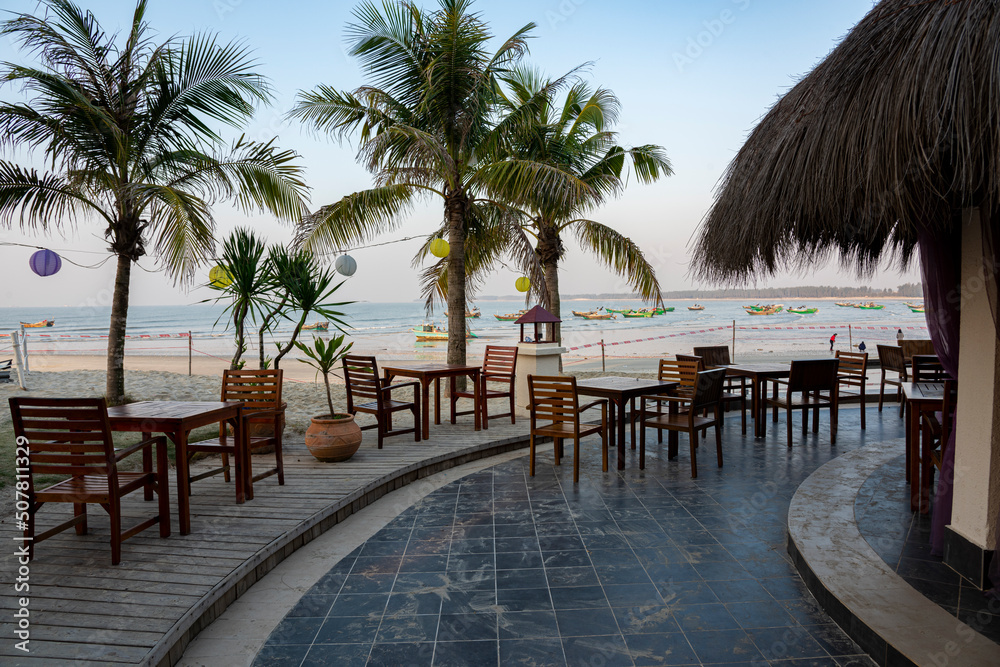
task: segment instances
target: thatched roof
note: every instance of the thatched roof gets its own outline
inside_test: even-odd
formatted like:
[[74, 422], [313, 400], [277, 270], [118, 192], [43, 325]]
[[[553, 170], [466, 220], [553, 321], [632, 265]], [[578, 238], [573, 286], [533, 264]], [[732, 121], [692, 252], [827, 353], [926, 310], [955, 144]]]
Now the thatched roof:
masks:
[[736, 281], [799, 266], [837, 252], [845, 263], [868, 273], [886, 254], [905, 264], [911, 256], [921, 225], [945, 232], [953, 225], [953, 209], [998, 202], [1000, 192], [1000, 0], [882, 0], [819, 65], [776, 104], [753, 131], [723, 177], [715, 203], [701, 226], [694, 257], [694, 273], [710, 281]]

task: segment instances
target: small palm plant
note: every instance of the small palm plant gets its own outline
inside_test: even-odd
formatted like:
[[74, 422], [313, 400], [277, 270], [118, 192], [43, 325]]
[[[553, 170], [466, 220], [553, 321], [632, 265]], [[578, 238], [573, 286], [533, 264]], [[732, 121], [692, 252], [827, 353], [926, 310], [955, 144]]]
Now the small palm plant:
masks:
[[345, 334], [334, 336], [327, 341], [318, 336], [314, 336], [312, 346], [308, 346], [298, 341], [294, 342], [295, 346], [308, 357], [298, 360], [311, 366], [323, 375], [328, 403], [330, 420], [338, 417], [333, 406], [332, 396], [330, 387], [329, 376], [334, 367], [352, 348], [354, 342], [344, 344]]

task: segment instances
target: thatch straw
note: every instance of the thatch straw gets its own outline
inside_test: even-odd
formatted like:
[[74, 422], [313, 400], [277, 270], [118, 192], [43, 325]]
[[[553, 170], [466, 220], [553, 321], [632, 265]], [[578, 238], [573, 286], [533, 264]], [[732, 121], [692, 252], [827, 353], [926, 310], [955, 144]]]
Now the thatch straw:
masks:
[[882, 0], [827, 57], [776, 104], [754, 130], [724, 175], [715, 203], [703, 223], [694, 256], [694, 272], [699, 278], [718, 282], [745, 280], [824, 259], [833, 251], [862, 274], [872, 271], [884, 257], [907, 264], [922, 226], [944, 234], [955, 224], [951, 211], [964, 206], [992, 205], [1000, 199], [1000, 0]]

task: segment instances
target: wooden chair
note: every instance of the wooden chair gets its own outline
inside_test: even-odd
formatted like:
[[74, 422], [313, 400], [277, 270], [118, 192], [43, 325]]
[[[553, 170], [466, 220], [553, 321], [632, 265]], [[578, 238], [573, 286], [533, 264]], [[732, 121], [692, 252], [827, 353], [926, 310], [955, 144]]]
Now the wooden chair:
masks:
[[[483, 429], [488, 428], [488, 419], [493, 418], [509, 417], [512, 424], [516, 424], [514, 390], [516, 365], [518, 350], [516, 346], [498, 346], [488, 345], [485, 352], [483, 367], [480, 376], [480, 395], [482, 410], [481, 418]], [[473, 414], [475, 409], [462, 412], [456, 412], [457, 401], [461, 398], [475, 399], [474, 391], [455, 391], [455, 378], [452, 378], [451, 405], [451, 423], [455, 425], [457, 416], [462, 415]], [[490, 416], [488, 412], [488, 400], [505, 397], [509, 399], [509, 412]], [[501, 389], [492, 389], [487, 386], [490, 382], [507, 386]]]
[[[29, 560], [34, 557], [34, 545], [73, 526], [79, 536], [87, 534], [87, 504], [99, 504], [108, 512], [110, 519], [112, 565], [120, 564], [122, 542], [154, 525], [159, 524], [161, 538], [170, 536], [167, 447], [165, 436], [153, 437], [121, 450], [115, 450], [104, 399], [56, 399], [18, 397], [9, 399], [15, 435], [25, 446], [17, 445], [18, 489], [20, 495], [22, 482], [26, 483], [27, 512], [17, 512], [24, 525], [23, 531]], [[158, 498], [158, 514], [126, 530], [122, 529], [121, 498], [134, 491], [147, 488], [156, 491]], [[36, 535], [36, 515], [43, 505], [50, 502], [72, 503], [75, 517]], [[151, 454], [154, 444], [156, 451], [156, 472], [118, 472], [118, 462], [139, 451]], [[40, 490], [35, 490], [34, 479], [41, 475], [69, 476], [64, 480]]]
[[[648, 427], [655, 428], [659, 431], [668, 430], [671, 434], [668, 450], [668, 458], [673, 459], [677, 454], [676, 432], [684, 432], [688, 433], [691, 459], [691, 478], [697, 478], [697, 463], [696, 450], [698, 446], [697, 433], [711, 427], [715, 428], [718, 467], [722, 467], [723, 461], [720, 426], [721, 401], [726, 373], [724, 369], [697, 372], [693, 394], [686, 398], [678, 397], [666, 415], [661, 412], [658, 404], [657, 412], [648, 417], [646, 411], [647, 398], [641, 401], [640, 470], [645, 468], [645, 434]], [[686, 412], [682, 414], [678, 409], [681, 402], [686, 402]], [[712, 416], [696, 416], [703, 412]], [[659, 397], [653, 399], [658, 402]]]
[[[903, 416], [905, 406], [902, 395], [902, 384], [909, 382], [907, 369], [901, 348], [897, 346], [885, 345], [876, 345], [880, 363], [881, 377], [878, 411], [882, 411], [886, 385], [897, 387], [897, 399], [900, 405], [900, 417]], [[898, 374], [895, 379], [887, 376], [887, 372], [894, 372]]]
[[[284, 485], [282, 442], [282, 430], [284, 415], [281, 396], [283, 376], [282, 369], [256, 370], [235, 370], [225, 369], [223, 375], [221, 401], [238, 401], [242, 403], [241, 414], [245, 443], [238, 443], [225, 424], [220, 424], [219, 438], [187, 444], [189, 460], [194, 453], [221, 455], [222, 463], [220, 467], [194, 475], [189, 475], [188, 484], [215, 475], [222, 473], [226, 482], [230, 482], [230, 469], [229, 456], [233, 456], [235, 463], [236, 487], [237, 499], [244, 490], [246, 499], [253, 499], [253, 483], [276, 474], [280, 485]], [[256, 451], [273, 447], [276, 461], [275, 467], [255, 475], [252, 470], [251, 455]], [[269, 421], [273, 428], [268, 435], [252, 435], [251, 425]]]
[[[742, 434], [746, 436], [746, 429], [747, 395], [751, 387], [749, 378], [743, 377], [735, 377], [727, 375], [722, 402], [726, 411], [732, 403], [740, 402], [741, 412]], [[693, 348], [693, 356], [701, 358], [705, 369], [712, 369], [722, 366], [731, 365], [730, 350], [728, 346], [722, 345], [720, 346], [705, 346]]]
[[[746, 391], [749, 385], [745, 384], [746, 378], [740, 377], [731, 377], [727, 376], [721, 401], [723, 410], [720, 414], [720, 426], [724, 427], [725, 412], [729, 410], [729, 405], [738, 402], [740, 406], [742, 435], [746, 435], [747, 422], [746, 417], [747, 408]], [[675, 356], [678, 361], [694, 361], [698, 363], [698, 371], [702, 371], [707, 369], [703, 358], [695, 355], [676, 354]], [[720, 349], [726, 351], [726, 359], [728, 359], [728, 348], [722, 345]]]
[[[342, 358], [347, 395], [347, 410], [348, 414], [366, 413], [375, 416], [377, 424], [360, 427], [364, 430], [377, 428], [379, 450], [383, 447], [383, 438], [414, 432], [414, 441], [421, 442], [421, 432], [420, 383], [415, 381], [388, 385], [385, 380], [379, 376], [376, 358], [371, 356], [347, 355]], [[413, 428], [392, 430], [392, 415], [400, 411], [411, 411], [413, 418]], [[412, 386], [414, 393], [413, 402], [398, 401], [391, 398], [392, 391]], [[358, 403], [358, 398], [366, 402]]]
[[911, 376], [913, 382], [942, 382], [946, 379], [946, 374], [940, 361], [937, 355], [913, 355], [911, 358]]
[[[807, 433], [809, 409], [814, 411], [813, 432], [818, 434], [819, 420], [819, 408], [829, 408], [831, 415], [831, 444], [835, 443], [838, 422], [839, 358], [828, 359], [791, 361], [789, 380], [771, 379], [767, 381], [773, 384], [773, 396], [766, 399], [766, 405], [771, 405], [773, 409], [773, 421], [777, 421], [778, 408], [785, 408], [787, 422], [786, 426], [788, 447], [792, 447], [792, 415], [795, 410], [802, 410], [803, 433]], [[786, 390], [785, 397], [778, 396], [778, 386], [784, 386]]]
[[859, 396], [861, 415], [860, 419], [861, 429], [866, 430], [866, 394], [868, 353], [860, 353], [844, 352], [837, 350], [835, 358], [839, 359], [838, 379], [840, 387], [848, 387], [848, 391], [839, 391], [838, 401], [847, 397]]
[[941, 413], [923, 413], [923, 468], [926, 472], [924, 479], [928, 489], [930, 482], [930, 464], [941, 471], [944, 457], [953, 427], [957, 400], [957, 381], [948, 378], [944, 382], [944, 395]]
[[[562, 440], [574, 439], [574, 483], [579, 482], [580, 438], [599, 432], [602, 442], [602, 470], [607, 473], [608, 467], [607, 413], [607, 401], [599, 400], [580, 406], [577, 393], [576, 378], [571, 376], [538, 376], [528, 375], [530, 422], [529, 449], [529, 476], [534, 476], [535, 466], [536, 436], [551, 436], [554, 441], [555, 465], [559, 466], [562, 453]], [[581, 423], [580, 417], [581, 413], [597, 405], [601, 406], [601, 423], [597, 425]], [[551, 421], [539, 426], [538, 419]], [[619, 448], [625, 443], [618, 443]]]
[[904, 339], [897, 342], [903, 357], [904, 363], [909, 366], [914, 355], [935, 355], [936, 351], [934, 348], [932, 340], [928, 339]]

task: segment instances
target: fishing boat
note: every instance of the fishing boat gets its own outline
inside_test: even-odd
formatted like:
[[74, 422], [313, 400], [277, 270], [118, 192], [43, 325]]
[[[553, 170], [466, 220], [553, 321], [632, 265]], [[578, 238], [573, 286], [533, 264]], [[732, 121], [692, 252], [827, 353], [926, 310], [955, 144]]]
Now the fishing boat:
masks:
[[494, 314], [495, 318], [500, 321], [514, 321], [521, 317], [521, 313], [515, 313], [513, 314]]
[[800, 307], [789, 307], [786, 311], [790, 313], [801, 314], [815, 314], [818, 310], [818, 308], [809, 308], [805, 306]]
[[627, 312], [631, 312], [632, 309], [619, 309], [605, 308], [606, 312], [612, 313], [623, 314]]
[[918, 305], [909, 305], [911, 312], [918, 313], [925, 313], [925, 307], [923, 303]]
[[611, 313], [605, 312], [603, 313], [595, 311], [596, 312], [584, 313], [581, 316], [589, 320], [611, 320], [616, 319], [616, 315]]
[[[417, 342], [448, 341], [448, 331], [440, 328], [433, 324], [423, 324], [410, 330], [415, 334]], [[479, 337], [471, 331], [466, 330], [466, 339]]]
[[855, 306], [857, 305], [852, 302], [836, 302], [835, 305], [841, 307], [857, 307]]
[[648, 310], [642, 311], [631, 310], [621, 313], [623, 317], [628, 318], [648, 318], [653, 317], [654, 313]]
[[746, 310], [747, 314], [752, 316], [769, 315], [773, 315], [782, 312], [784, 306], [780, 305], [771, 305], [749, 309]]
[[43, 321], [32, 323], [20, 322], [20, 325], [25, 328], [34, 328], [53, 327], [56, 320], [41, 320]]
[[744, 310], [748, 311], [760, 311], [765, 309], [766, 307], [755, 304], [756, 305], [743, 306]]
[[644, 308], [639, 310], [638, 312], [650, 312], [654, 315], [659, 315], [664, 314], [668, 312], [672, 312], [676, 309], [673, 307], [661, 307], [657, 308]]
[[695, 304], [695, 305], [687, 307], [689, 311], [701, 311], [705, 310], [705, 307], [699, 304]]
[[322, 322], [317, 322], [310, 324], [303, 325], [302, 330], [308, 330], [327, 331], [329, 327], [329, 321], [324, 321]]
[[861, 309], [868, 310], [881, 310], [885, 308], [885, 306], [876, 304], [874, 302], [870, 302], [866, 304], [859, 304], [857, 307]]

